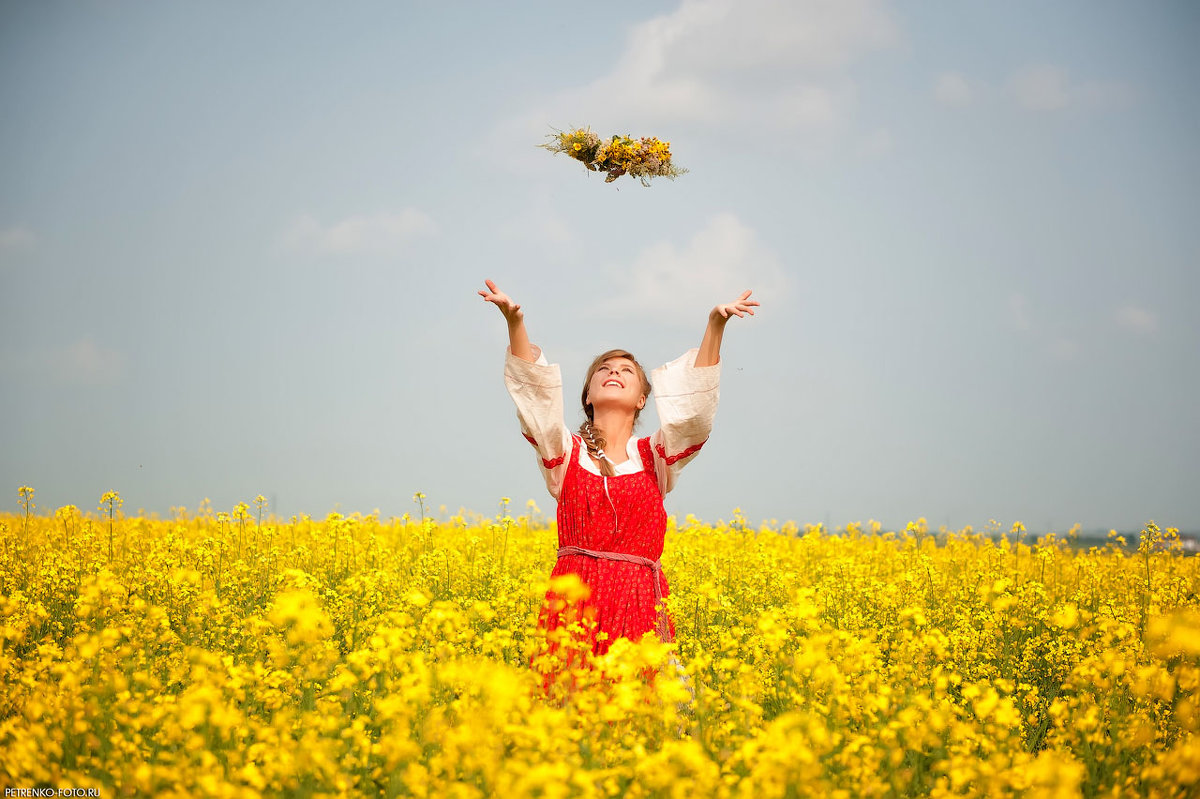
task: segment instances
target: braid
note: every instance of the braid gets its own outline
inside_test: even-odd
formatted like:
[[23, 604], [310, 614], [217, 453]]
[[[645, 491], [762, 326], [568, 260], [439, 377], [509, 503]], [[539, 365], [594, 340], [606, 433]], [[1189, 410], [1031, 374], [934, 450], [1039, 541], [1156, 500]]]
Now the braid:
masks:
[[596, 427], [590, 419], [585, 419], [580, 428], [579, 433], [585, 442], [589, 455], [596, 460], [602, 474], [609, 476], [615, 476], [615, 471], [613, 465], [604, 452], [604, 447], [607, 443], [604, 438], [603, 431]]

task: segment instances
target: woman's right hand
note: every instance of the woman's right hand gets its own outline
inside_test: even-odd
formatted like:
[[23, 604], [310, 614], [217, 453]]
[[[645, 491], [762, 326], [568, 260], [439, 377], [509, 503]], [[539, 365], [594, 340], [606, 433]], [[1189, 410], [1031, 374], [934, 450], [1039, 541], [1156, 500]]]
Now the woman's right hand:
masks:
[[508, 295], [498, 289], [495, 283], [490, 279], [485, 281], [488, 291], [479, 290], [478, 294], [487, 302], [495, 304], [510, 324], [523, 320], [523, 312], [520, 305], [516, 304]]

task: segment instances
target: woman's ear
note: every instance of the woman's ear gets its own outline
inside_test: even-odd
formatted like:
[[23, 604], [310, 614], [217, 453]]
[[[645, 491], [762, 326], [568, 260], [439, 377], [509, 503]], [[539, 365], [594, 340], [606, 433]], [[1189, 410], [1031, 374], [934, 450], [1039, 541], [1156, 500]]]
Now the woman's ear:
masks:
[[637, 407], [639, 410], [644, 408], [647, 399], [646, 395], [642, 395], [638, 402]]

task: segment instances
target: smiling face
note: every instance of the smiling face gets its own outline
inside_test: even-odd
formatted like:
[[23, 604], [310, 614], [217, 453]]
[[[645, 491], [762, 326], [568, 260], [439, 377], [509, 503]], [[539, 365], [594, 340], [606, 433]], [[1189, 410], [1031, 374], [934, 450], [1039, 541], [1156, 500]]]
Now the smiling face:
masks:
[[645, 403], [651, 388], [644, 372], [632, 354], [622, 350], [612, 350], [601, 355], [591, 365], [582, 396], [583, 407], [589, 419], [593, 419], [595, 405], [608, 405], [628, 408], [634, 415], [635, 421]]
[[640, 382], [638, 378], [636, 364], [628, 358], [610, 358], [603, 362], [594, 372], [588, 386], [589, 401], [593, 404], [626, 400], [636, 403], [642, 399]]

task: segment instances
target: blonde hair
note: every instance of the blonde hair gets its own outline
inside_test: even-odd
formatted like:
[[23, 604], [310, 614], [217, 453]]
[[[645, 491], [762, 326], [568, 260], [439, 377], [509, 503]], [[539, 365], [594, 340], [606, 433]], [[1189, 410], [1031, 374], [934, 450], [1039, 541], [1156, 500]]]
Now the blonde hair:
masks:
[[[578, 430], [586, 446], [589, 454], [597, 461], [602, 474], [612, 477], [616, 472], [611, 462], [604, 455], [604, 448], [607, 443], [602, 430], [594, 425], [594, 409], [588, 401], [588, 389], [591, 381], [597, 370], [608, 360], [614, 358], [625, 358], [634, 364], [640, 384], [642, 396], [649, 396], [652, 387], [642, 366], [632, 354], [622, 349], [614, 349], [605, 352], [595, 358], [587, 371], [581, 395], [581, 402], [586, 418]], [[640, 415], [641, 407], [634, 410], [634, 426]]]

